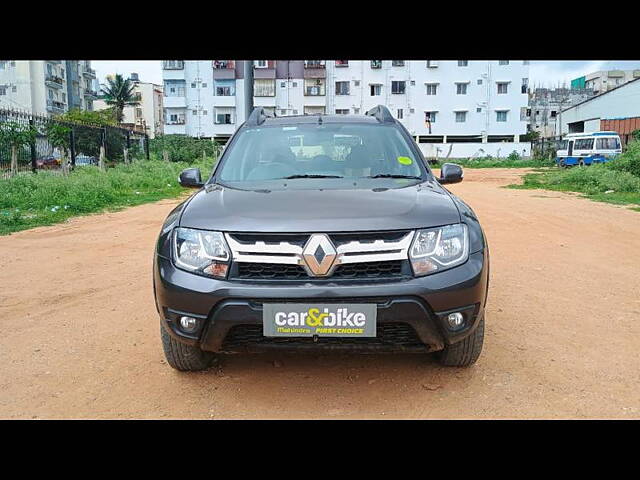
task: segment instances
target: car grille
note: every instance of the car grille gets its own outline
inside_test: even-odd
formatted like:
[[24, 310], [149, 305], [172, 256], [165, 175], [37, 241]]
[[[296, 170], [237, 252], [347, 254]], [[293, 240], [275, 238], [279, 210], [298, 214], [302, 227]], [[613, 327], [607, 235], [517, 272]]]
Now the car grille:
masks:
[[304, 268], [298, 265], [274, 264], [250, 263], [238, 263], [236, 273], [232, 278], [245, 279], [275, 279], [279, 280], [316, 279], [325, 280], [329, 279], [333, 280], [338, 279], [359, 279], [388, 278], [399, 277], [403, 275], [403, 261], [389, 261], [385, 262], [372, 262], [364, 263], [339, 265], [331, 276], [327, 278], [322, 278], [309, 276]]
[[333, 347], [337, 348], [344, 347], [352, 348], [362, 347], [382, 350], [387, 349], [395, 350], [416, 349], [423, 350], [427, 348], [420, 340], [412, 326], [406, 323], [382, 323], [377, 325], [376, 337], [359, 338], [355, 337], [319, 337], [315, 339], [311, 337], [263, 337], [263, 325], [236, 325], [229, 330], [222, 344], [222, 351], [235, 351], [250, 350], [254, 347], [268, 347], [272, 346], [289, 347]]
[[408, 251], [414, 231], [404, 230], [403, 231], [328, 233], [329, 244], [322, 248], [321, 254], [333, 254], [335, 258], [329, 270], [316, 271], [309, 262], [313, 262], [311, 242], [311, 234], [284, 234], [230, 233], [225, 236], [231, 249], [233, 261], [229, 277], [231, 279], [276, 280], [300, 280], [373, 279], [396, 278], [411, 274], [411, 269], [408, 263]]

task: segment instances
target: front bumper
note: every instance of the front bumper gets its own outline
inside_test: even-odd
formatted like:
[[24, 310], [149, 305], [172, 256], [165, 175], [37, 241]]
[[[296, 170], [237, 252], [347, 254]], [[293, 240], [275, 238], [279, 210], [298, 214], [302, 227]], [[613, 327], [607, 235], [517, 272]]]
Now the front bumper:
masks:
[[[488, 249], [470, 255], [467, 262], [453, 269], [423, 277], [383, 282], [369, 282], [365, 280], [348, 282], [314, 281], [258, 283], [254, 282], [218, 280], [195, 275], [176, 268], [169, 259], [156, 255], [154, 263], [154, 289], [157, 308], [167, 332], [177, 340], [210, 351], [248, 351], [292, 347], [298, 349], [314, 348], [319, 346], [341, 349], [357, 350], [373, 346], [375, 350], [434, 351], [443, 349], [445, 345], [458, 342], [473, 332], [483, 315], [487, 295], [489, 270]], [[328, 303], [355, 302], [378, 303], [377, 321], [379, 330], [384, 332], [384, 324], [409, 324], [421, 342], [393, 344], [384, 341], [373, 344], [328, 341], [320, 344], [281, 341], [263, 342], [250, 346], [235, 342], [225, 342], [234, 326], [262, 326], [262, 303], [267, 302], [318, 302], [322, 300]], [[449, 329], [444, 319], [447, 313], [464, 309], [470, 313], [463, 329], [455, 331]], [[179, 330], [178, 321], [179, 315], [189, 315], [201, 319], [201, 329], [190, 335]]]

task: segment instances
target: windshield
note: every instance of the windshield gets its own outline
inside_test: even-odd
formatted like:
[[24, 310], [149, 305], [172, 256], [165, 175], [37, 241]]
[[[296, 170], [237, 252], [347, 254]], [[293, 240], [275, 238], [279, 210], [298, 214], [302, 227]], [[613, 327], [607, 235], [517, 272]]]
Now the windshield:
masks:
[[219, 181], [236, 183], [274, 181], [301, 178], [337, 178], [350, 179], [409, 178], [424, 179], [425, 169], [421, 159], [416, 157], [409, 144], [396, 126], [372, 124], [306, 124], [295, 126], [274, 126], [249, 128], [240, 132], [223, 159], [217, 174]]

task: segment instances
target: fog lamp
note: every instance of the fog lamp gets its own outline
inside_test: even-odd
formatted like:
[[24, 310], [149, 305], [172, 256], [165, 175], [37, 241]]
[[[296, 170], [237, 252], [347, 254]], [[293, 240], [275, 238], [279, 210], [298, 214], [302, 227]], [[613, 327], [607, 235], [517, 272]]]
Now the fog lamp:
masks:
[[196, 318], [188, 316], [181, 316], [180, 319], [180, 325], [183, 331], [187, 332], [188, 333], [192, 333], [196, 331], [198, 326], [198, 321]]
[[459, 312], [454, 312], [456, 313], [452, 313], [447, 316], [447, 321], [451, 329], [457, 329], [461, 327], [464, 323], [464, 316], [463, 314]]

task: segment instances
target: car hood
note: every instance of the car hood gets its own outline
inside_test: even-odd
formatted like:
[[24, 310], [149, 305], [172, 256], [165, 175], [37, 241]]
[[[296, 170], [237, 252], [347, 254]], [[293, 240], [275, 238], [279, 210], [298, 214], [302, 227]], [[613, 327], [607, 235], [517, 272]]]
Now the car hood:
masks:
[[316, 189], [247, 191], [216, 185], [208, 185], [194, 195], [184, 208], [180, 222], [183, 227], [224, 231], [249, 232], [333, 232], [412, 229], [430, 227], [460, 222], [460, 216], [457, 208], [447, 192], [434, 180], [401, 188], [349, 189]]

